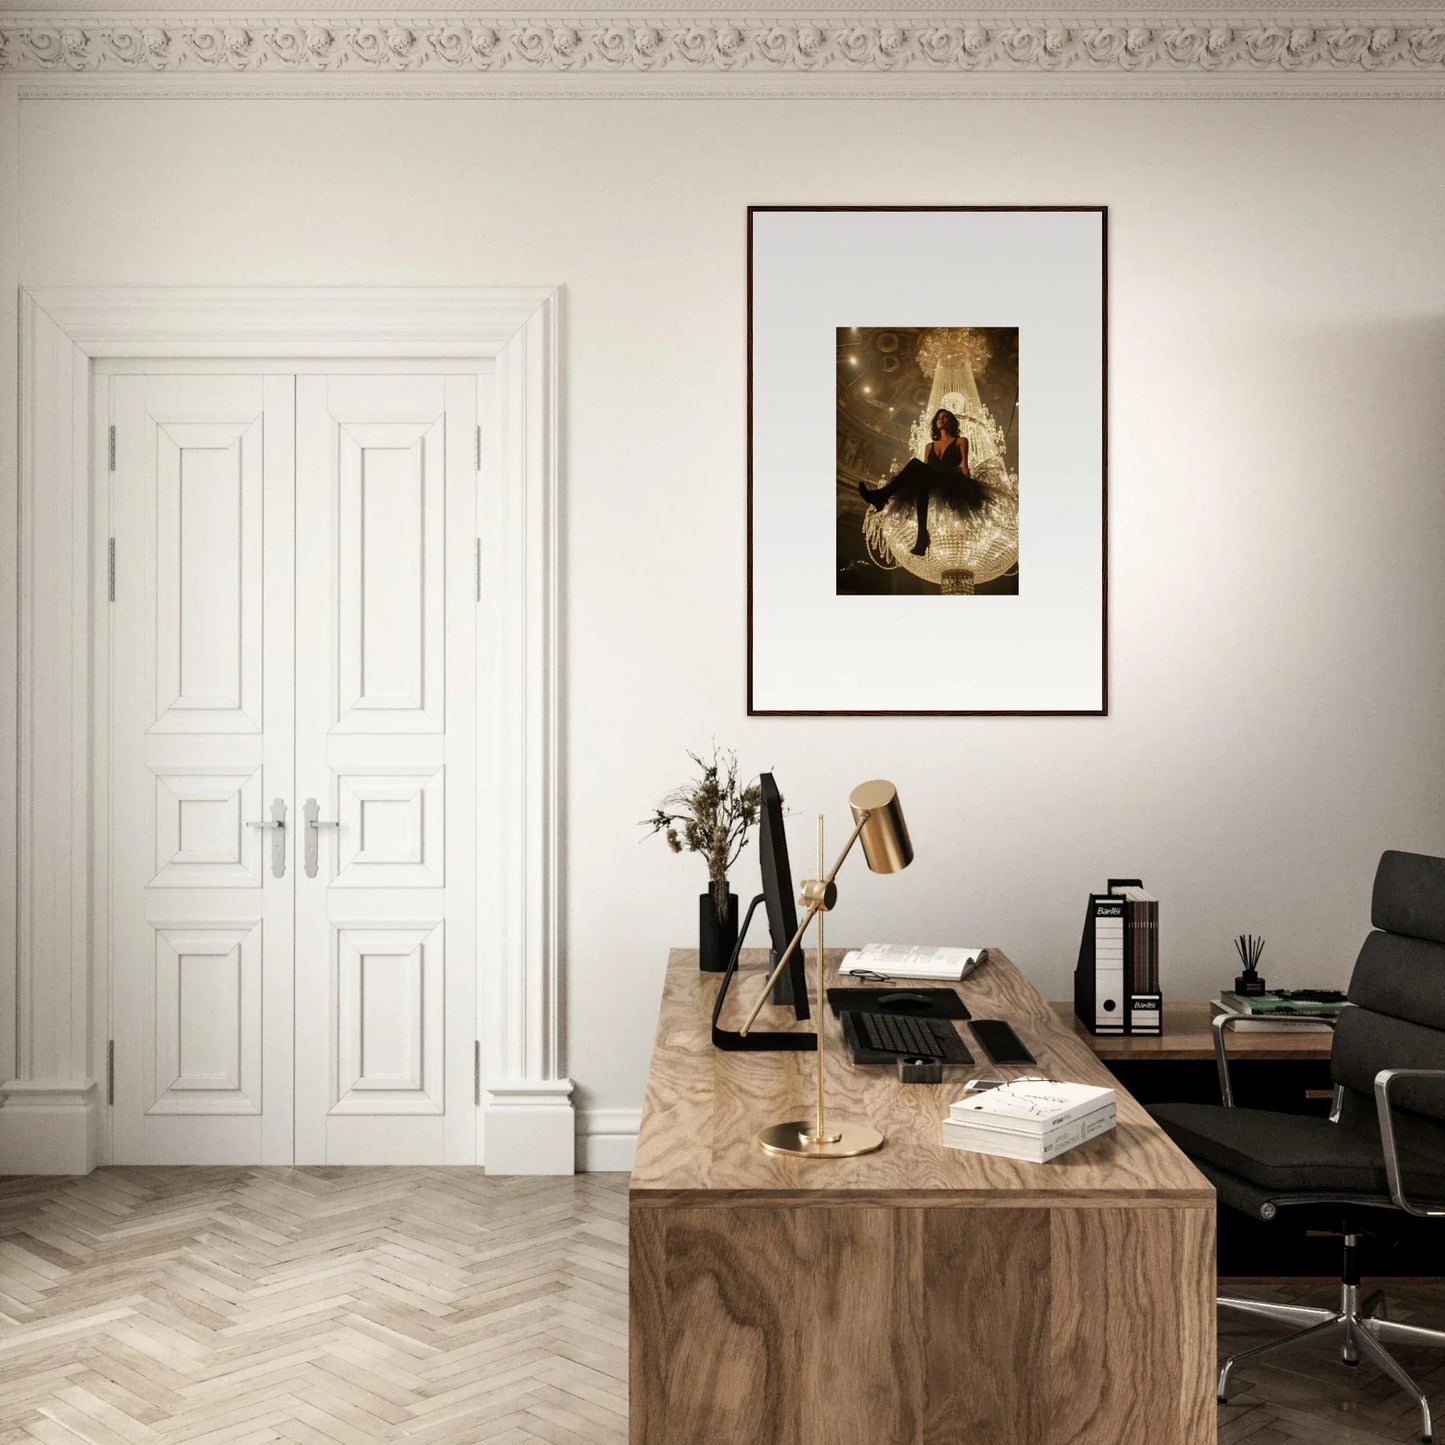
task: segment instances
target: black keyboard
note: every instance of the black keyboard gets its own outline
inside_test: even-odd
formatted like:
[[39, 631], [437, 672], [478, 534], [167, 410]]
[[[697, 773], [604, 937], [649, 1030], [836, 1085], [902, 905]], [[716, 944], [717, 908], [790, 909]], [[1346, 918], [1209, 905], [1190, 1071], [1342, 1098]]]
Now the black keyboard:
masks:
[[860, 1063], [890, 1063], [900, 1057], [936, 1060], [943, 1063], [969, 1065], [975, 1060], [952, 1023], [948, 1019], [925, 1018], [845, 1011], [840, 1016], [846, 1041], [854, 1061]]

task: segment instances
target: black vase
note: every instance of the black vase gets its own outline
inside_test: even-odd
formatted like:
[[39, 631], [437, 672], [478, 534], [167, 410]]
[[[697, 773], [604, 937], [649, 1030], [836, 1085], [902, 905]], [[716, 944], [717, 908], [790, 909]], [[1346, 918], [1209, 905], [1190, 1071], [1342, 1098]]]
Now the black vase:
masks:
[[739, 918], [739, 902], [736, 894], [728, 892], [725, 919], [719, 919], [713, 891], [709, 889], [699, 897], [699, 967], [701, 971], [724, 972], [738, 939]]

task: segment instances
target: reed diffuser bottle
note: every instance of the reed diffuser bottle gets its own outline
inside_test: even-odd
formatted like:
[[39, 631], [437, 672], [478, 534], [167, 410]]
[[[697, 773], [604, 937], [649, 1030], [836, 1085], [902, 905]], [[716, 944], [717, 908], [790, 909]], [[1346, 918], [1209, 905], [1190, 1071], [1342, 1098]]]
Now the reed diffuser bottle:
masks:
[[1261, 996], [1267, 991], [1265, 980], [1256, 972], [1264, 944], [1263, 938], [1252, 935], [1241, 935], [1235, 939], [1235, 947], [1243, 966], [1243, 972], [1236, 977], [1234, 989], [1236, 994], [1247, 997]]

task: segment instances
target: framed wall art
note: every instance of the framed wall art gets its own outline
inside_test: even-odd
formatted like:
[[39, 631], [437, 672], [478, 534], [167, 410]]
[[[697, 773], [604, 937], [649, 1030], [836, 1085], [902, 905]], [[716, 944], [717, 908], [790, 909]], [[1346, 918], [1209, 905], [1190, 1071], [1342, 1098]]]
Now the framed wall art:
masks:
[[1107, 710], [1107, 213], [1105, 207], [758, 207], [748, 211], [748, 709], [751, 714], [1104, 714]]

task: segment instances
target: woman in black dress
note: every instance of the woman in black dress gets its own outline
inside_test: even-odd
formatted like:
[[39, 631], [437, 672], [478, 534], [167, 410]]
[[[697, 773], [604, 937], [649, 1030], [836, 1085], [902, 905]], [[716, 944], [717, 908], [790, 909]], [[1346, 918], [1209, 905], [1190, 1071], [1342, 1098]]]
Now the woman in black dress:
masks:
[[968, 439], [961, 435], [959, 421], [953, 412], [940, 408], [932, 419], [931, 430], [932, 440], [922, 460], [913, 457], [885, 486], [874, 488], [859, 482], [859, 493], [870, 507], [880, 510], [897, 495], [915, 502], [917, 517], [917, 538], [912, 549], [913, 555], [924, 556], [928, 551], [929, 537], [927, 524], [930, 495], [948, 503], [961, 513], [971, 512], [985, 500], [985, 488], [970, 475]]

